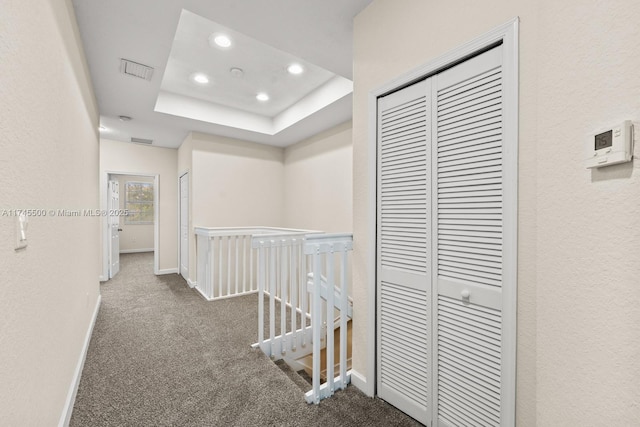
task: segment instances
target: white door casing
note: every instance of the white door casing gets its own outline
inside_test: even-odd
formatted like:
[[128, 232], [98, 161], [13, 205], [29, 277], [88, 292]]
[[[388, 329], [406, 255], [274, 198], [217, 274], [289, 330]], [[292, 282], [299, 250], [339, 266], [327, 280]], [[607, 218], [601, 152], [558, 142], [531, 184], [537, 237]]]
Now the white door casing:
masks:
[[109, 205], [108, 207], [110, 215], [108, 216], [109, 232], [109, 278], [113, 278], [119, 271], [119, 254], [120, 248], [119, 244], [120, 218], [117, 214], [120, 210], [119, 201], [119, 182], [111, 179], [108, 183]]
[[180, 258], [180, 273], [186, 281], [189, 276], [189, 221], [188, 217], [189, 215], [189, 177], [188, 172], [180, 176]]
[[513, 106], [513, 89], [505, 86], [505, 81], [518, 87], [507, 66], [506, 78], [503, 72], [505, 60], [504, 49], [501, 45], [420, 82], [378, 99], [377, 360], [378, 395], [424, 423], [445, 426], [471, 425], [504, 426], [514, 425], [515, 398], [515, 319], [517, 191], [517, 121], [517, 116], [505, 108], [505, 100]]

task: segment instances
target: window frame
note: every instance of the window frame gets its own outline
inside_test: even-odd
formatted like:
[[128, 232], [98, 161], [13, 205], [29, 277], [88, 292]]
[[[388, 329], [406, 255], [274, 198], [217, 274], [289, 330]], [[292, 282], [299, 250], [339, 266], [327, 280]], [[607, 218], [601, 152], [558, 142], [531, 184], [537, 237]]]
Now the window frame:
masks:
[[[153, 182], [133, 181], [125, 181], [125, 200], [124, 207], [127, 212], [124, 222], [127, 225], [153, 225], [155, 217], [155, 191]], [[130, 184], [137, 185], [144, 187], [148, 187], [152, 197], [150, 201], [129, 201], [129, 188]], [[132, 213], [141, 213], [141, 209], [131, 209], [132, 204], [133, 206], [150, 205], [151, 207], [151, 215], [152, 219], [149, 221], [141, 221], [131, 220]]]

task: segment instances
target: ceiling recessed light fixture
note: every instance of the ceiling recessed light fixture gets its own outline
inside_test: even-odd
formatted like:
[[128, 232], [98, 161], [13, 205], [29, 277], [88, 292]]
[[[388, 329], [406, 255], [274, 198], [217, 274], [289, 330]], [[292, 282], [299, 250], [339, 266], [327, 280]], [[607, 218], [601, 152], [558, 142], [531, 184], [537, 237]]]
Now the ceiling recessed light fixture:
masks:
[[191, 77], [194, 82], [204, 85], [209, 83], [209, 77], [206, 75], [202, 73], [194, 73]]
[[256, 95], [256, 99], [260, 101], [265, 102], [269, 100], [269, 96], [265, 93], [263, 92], [261, 92]]
[[209, 39], [209, 44], [213, 47], [218, 46], [216, 47], [227, 48], [231, 47], [232, 43], [231, 39], [228, 35], [220, 33], [214, 33], [209, 36], [208, 41]]
[[295, 63], [293, 63], [288, 66], [287, 70], [290, 74], [297, 75], [303, 73], [304, 69], [301, 64]]
[[107, 128], [101, 125], [99, 127], [99, 131], [106, 131], [107, 129]]

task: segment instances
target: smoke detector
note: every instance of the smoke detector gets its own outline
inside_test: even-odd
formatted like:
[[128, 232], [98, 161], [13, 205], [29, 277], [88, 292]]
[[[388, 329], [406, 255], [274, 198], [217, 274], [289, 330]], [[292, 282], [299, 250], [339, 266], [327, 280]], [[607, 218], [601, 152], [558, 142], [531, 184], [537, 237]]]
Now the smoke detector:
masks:
[[242, 78], [244, 74], [244, 72], [241, 68], [235, 67], [231, 68], [230, 71], [231, 76], [232, 76], [236, 78]]

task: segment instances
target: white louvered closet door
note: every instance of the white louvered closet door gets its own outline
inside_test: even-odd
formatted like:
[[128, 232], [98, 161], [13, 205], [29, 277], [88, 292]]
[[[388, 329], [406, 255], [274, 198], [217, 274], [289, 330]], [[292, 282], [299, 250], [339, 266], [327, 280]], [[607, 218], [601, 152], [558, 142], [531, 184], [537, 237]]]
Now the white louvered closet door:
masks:
[[378, 148], [377, 287], [377, 384], [379, 396], [425, 424], [445, 427], [470, 426], [510, 426], [514, 424], [515, 356], [515, 304], [516, 216], [517, 141], [505, 141], [505, 78], [503, 70], [503, 48], [502, 44], [425, 80], [378, 99]]
[[439, 426], [491, 426], [510, 425], [512, 421], [503, 418], [503, 287], [513, 285], [504, 281], [504, 263], [511, 254], [505, 252], [504, 167], [502, 46], [498, 46], [433, 77], [432, 137], [433, 141], [433, 221], [434, 281], [438, 290], [433, 306], [436, 322], [434, 333], [435, 390], [433, 403]]
[[380, 397], [425, 424], [431, 420], [431, 332], [432, 328], [431, 317], [431, 208], [429, 200], [431, 196], [431, 136], [430, 119], [431, 115], [430, 80], [420, 82], [379, 99], [378, 104], [378, 191], [377, 266], [377, 390]]

